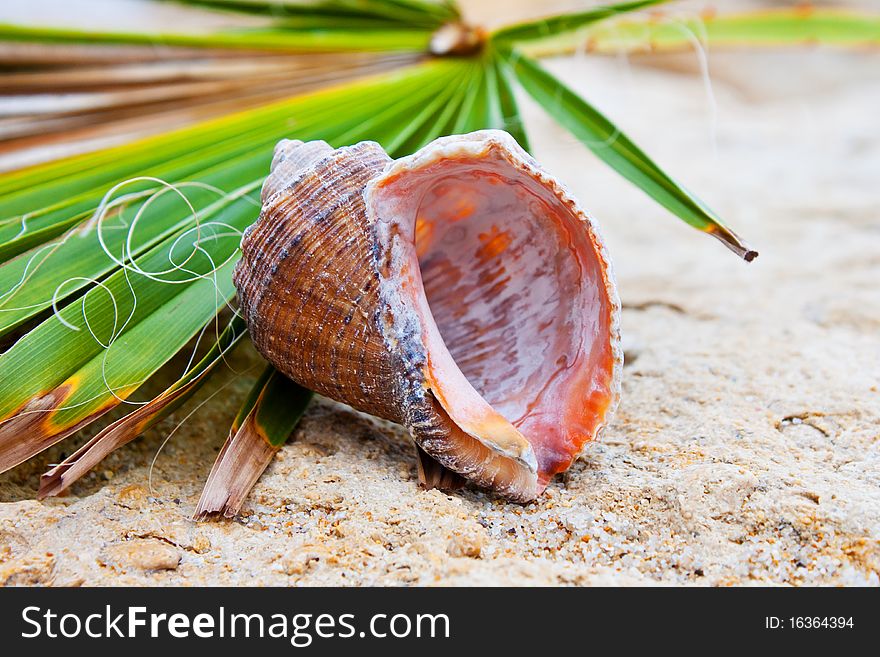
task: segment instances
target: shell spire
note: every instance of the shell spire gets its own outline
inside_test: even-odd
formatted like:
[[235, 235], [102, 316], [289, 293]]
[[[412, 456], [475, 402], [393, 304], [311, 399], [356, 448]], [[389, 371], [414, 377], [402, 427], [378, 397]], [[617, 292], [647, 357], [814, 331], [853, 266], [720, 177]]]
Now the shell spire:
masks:
[[593, 222], [568, 193], [505, 133], [493, 130], [439, 139], [412, 155], [393, 162], [376, 143], [366, 142], [335, 150], [323, 142], [282, 141], [263, 189], [263, 209], [259, 220], [246, 232], [234, 277], [243, 314], [257, 350], [282, 372], [303, 385], [352, 407], [407, 426], [419, 449], [422, 482], [451, 488], [465, 479], [521, 502], [538, 496], [555, 474], [565, 470], [608, 421], [617, 401], [622, 358], [619, 340], [619, 306], [609, 260]]

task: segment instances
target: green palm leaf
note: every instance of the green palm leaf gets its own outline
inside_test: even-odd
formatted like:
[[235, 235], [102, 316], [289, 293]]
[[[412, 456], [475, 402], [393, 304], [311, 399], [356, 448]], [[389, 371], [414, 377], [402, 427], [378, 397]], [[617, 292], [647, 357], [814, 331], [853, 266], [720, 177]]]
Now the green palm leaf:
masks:
[[[260, 181], [256, 180], [228, 194], [216, 187], [197, 187], [191, 183], [174, 187], [164, 187], [139, 196], [139, 202], [132, 207], [124, 204], [110, 208], [105, 220], [104, 210], [93, 211], [86, 222], [82, 222], [60, 239], [48, 243], [0, 265], [0, 336], [96, 282], [110, 272], [117, 270], [125, 260], [137, 257], [161, 241], [174, 238], [204, 218], [210, 219], [209, 226], [216, 222], [242, 230], [252, 219], [258, 208], [256, 197]], [[200, 209], [194, 216], [190, 207]], [[250, 177], [257, 179], [258, 174], [255, 170]]]
[[525, 150], [530, 150], [529, 142], [517, 104], [511, 80], [502, 56], [496, 52], [494, 58], [492, 76], [494, 83], [494, 96], [497, 100], [497, 110], [500, 114], [498, 127], [510, 133]]
[[408, 130], [411, 134], [403, 140], [399, 139], [387, 145], [388, 151], [394, 156], [411, 153], [439, 136], [453, 133], [453, 125], [460, 114], [470, 85], [470, 80], [474, 77], [476, 70], [476, 64], [471, 64], [462, 70], [459, 80], [449, 85], [442, 96], [442, 101], [431, 106], [431, 111], [420, 116], [419, 125], [413, 130]]

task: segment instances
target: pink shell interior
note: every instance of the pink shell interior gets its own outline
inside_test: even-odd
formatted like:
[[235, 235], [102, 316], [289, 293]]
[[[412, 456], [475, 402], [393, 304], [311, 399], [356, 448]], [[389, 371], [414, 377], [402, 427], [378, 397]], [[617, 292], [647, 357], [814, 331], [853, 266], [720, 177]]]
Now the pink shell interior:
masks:
[[483, 142], [447, 145], [446, 150], [414, 162], [398, 161], [374, 187], [375, 215], [396, 225], [401, 270], [422, 323], [429, 354], [429, 378], [436, 396], [452, 419], [467, 432], [515, 452], [523, 436], [534, 454], [519, 453], [520, 460], [536, 463], [539, 489], [544, 487], [552, 474], [565, 470], [606, 419], [615, 398], [618, 357], [616, 346], [616, 299], [600, 244], [585, 216], [550, 177], [538, 170], [519, 148], [485, 137]]

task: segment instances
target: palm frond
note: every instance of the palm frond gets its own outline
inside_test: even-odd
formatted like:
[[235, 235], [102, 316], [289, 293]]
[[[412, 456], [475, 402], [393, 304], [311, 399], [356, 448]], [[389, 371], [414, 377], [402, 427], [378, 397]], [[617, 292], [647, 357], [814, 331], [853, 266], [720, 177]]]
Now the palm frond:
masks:
[[453, 125], [457, 118], [463, 112], [462, 108], [471, 80], [475, 76], [477, 64], [471, 64], [462, 70], [462, 74], [459, 79], [448, 86], [442, 95], [443, 100], [432, 107], [433, 112], [421, 116], [416, 127], [406, 130], [409, 135], [388, 144], [388, 152], [395, 156], [411, 153], [438, 137], [453, 133]]
[[432, 32], [429, 28], [386, 28], [338, 27], [331, 18], [300, 29], [285, 27], [251, 28], [221, 31], [206, 34], [133, 32], [34, 27], [0, 23], [0, 40], [53, 44], [118, 44], [242, 50], [263, 50], [293, 52], [349, 52], [425, 51]]
[[249, 13], [271, 17], [275, 19], [294, 18], [320, 18], [341, 21], [349, 19], [373, 20], [405, 25], [422, 24], [434, 26], [460, 19], [460, 12], [453, 3], [440, 0], [372, 0], [368, 2], [355, 0], [174, 0], [183, 4], [198, 5], [214, 8]]
[[[315, 52], [314, 43], [295, 30], [280, 30], [269, 44], [265, 32], [243, 31], [230, 35], [170, 35], [88, 32], [0, 26], [0, 42], [5, 42], [4, 57], [15, 69], [6, 75], [0, 99], [0, 170], [15, 168], [112, 145], [287, 98], [319, 88], [399, 68], [423, 59], [431, 31], [423, 30], [414, 42], [398, 29], [387, 40], [369, 30], [335, 28], [343, 45], [327, 44], [334, 52]], [[323, 27], [304, 31], [328, 39], [327, 18]], [[361, 38], [377, 46], [376, 52], [357, 47]], [[140, 43], [153, 45], [146, 52]]]
[[544, 39], [555, 35], [569, 33], [618, 15], [637, 11], [669, 2], [671, 0], [637, 0], [630, 2], [625, 2], [597, 7], [586, 11], [552, 16], [533, 21], [507, 26], [495, 31], [492, 35], [492, 40], [497, 44], [521, 43], [533, 40]]
[[230, 433], [213, 466], [194, 515], [197, 519], [215, 514], [231, 517], [238, 513], [248, 493], [271, 461], [273, 456], [289, 437], [299, 422], [313, 394], [283, 376], [271, 367], [267, 367], [255, 384], [245, 400], [231, 429]]
[[732, 14], [709, 14], [702, 16], [683, 14], [654, 15], [644, 18], [629, 18], [598, 23], [580, 31], [557, 34], [522, 45], [522, 51], [532, 56], [547, 56], [579, 51], [615, 54], [624, 53], [666, 52], [692, 49], [695, 42], [714, 49], [726, 48], [816, 46], [858, 48], [880, 47], [880, 14], [871, 12], [801, 6], [800, 7], [758, 10]]
[[494, 52], [493, 79], [495, 87], [494, 95], [497, 99], [500, 116], [500, 128], [510, 133], [525, 150], [530, 150], [529, 142], [516, 100], [513, 86], [515, 79], [511, 79], [503, 57], [500, 53]]
[[129, 397], [145, 381], [201, 331], [234, 296], [231, 273], [240, 233], [253, 215], [253, 205], [240, 201], [232, 211], [200, 226], [182, 229], [94, 286], [22, 337], [0, 359], [0, 470], [11, 468], [99, 417]]
[[194, 395], [208, 379], [216, 367], [224, 361], [226, 356], [247, 333], [242, 319], [235, 315], [204, 356], [161, 394], [109, 425], [71, 455], [41, 476], [38, 497], [54, 496], [64, 491], [115, 450], [133, 440], [177, 409]]

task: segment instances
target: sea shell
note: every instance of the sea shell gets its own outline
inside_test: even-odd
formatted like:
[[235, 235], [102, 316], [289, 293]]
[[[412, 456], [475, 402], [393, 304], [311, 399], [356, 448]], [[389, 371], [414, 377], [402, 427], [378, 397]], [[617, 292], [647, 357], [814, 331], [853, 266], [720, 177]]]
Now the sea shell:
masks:
[[377, 143], [365, 142], [335, 150], [323, 142], [282, 141], [277, 147], [270, 174], [263, 187], [261, 216], [242, 239], [242, 256], [234, 275], [241, 309], [257, 350], [283, 373], [307, 387], [354, 408], [407, 426], [418, 447], [420, 479], [429, 486], [454, 487], [464, 478], [519, 502], [536, 498], [555, 474], [564, 471], [609, 420], [619, 396], [622, 356], [619, 333], [619, 305], [609, 259], [593, 221], [555, 178], [546, 172], [505, 132], [489, 130], [438, 139], [410, 156], [392, 161]]

